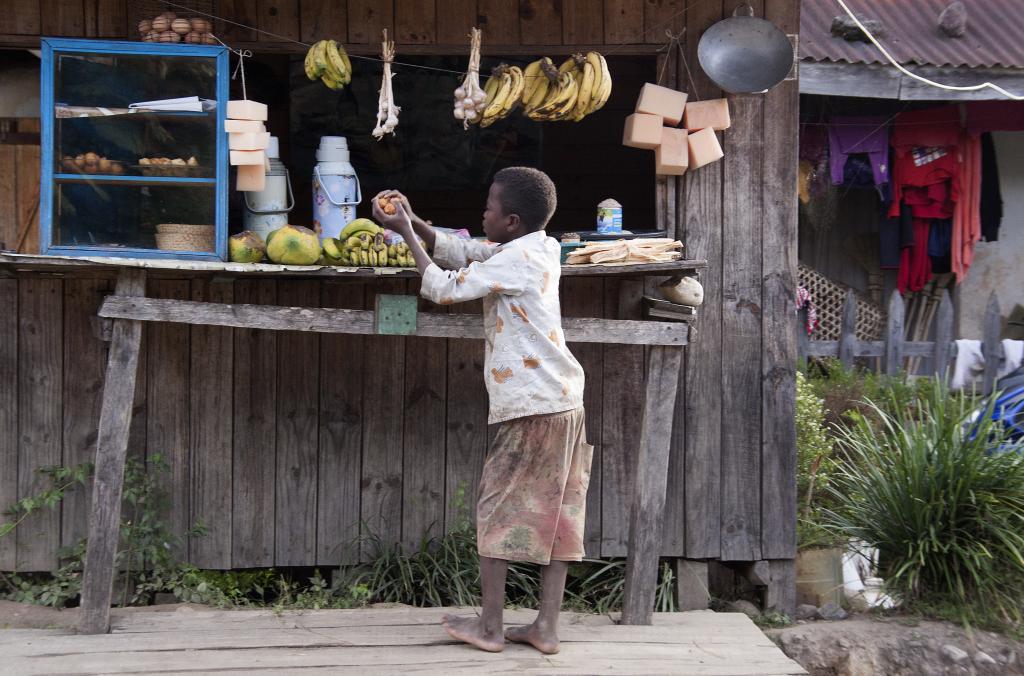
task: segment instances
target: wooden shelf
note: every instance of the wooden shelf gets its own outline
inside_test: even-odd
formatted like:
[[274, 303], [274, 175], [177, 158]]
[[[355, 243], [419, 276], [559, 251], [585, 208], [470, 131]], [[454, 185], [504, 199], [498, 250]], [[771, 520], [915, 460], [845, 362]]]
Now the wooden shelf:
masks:
[[[364, 278], [419, 278], [419, 272], [410, 268], [354, 268], [323, 266], [285, 266], [273, 264], [244, 264], [231, 262], [144, 258], [120, 258], [106, 257], [99, 253], [87, 257], [55, 256], [28, 254], [0, 253], [0, 266], [24, 271], [57, 272], [115, 271], [122, 267], [144, 268], [155, 273], [212, 273], [221, 276], [256, 276], [326, 278], [339, 280]], [[573, 277], [666, 275], [706, 268], [706, 260], [681, 260], [667, 263], [619, 265], [582, 265], [562, 266], [562, 276]]]
[[199, 177], [149, 176], [75, 173], [55, 173], [54, 177], [55, 181], [60, 184], [83, 183], [100, 183], [114, 185], [168, 185], [191, 186], [215, 186], [216, 178]]

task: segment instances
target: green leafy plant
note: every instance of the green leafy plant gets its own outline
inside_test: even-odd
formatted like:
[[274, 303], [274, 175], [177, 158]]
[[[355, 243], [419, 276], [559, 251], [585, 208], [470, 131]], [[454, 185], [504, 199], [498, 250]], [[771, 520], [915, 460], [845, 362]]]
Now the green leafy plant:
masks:
[[93, 467], [90, 463], [83, 463], [73, 467], [53, 466], [44, 466], [36, 469], [36, 473], [46, 477], [50, 485], [38, 494], [22, 498], [2, 512], [10, 519], [0, 526], [0, 538], [10, 534], [29, 516], [43, 509], [52, 509], [59, 504], [67, 492], [77, 486], [84, 486], [91, 475]]
[[834, 535], [820, 525], [820, 510], [829, 497], [825, 490], [828, 485], [833, 469], [833, 440], [826, 430], [824, 400], [816, 394], [814, 387], [802, 373], [798, 372], [796, 376], [796, 397], [795, 416], [797, 455], [797, 485], [798, 507], [797, 538], [798, 546], [802, 548], [832, 544], [835, 539]]
[[[1021, 602], [1018, 592], [1024, 579], [1024, 445], [1008, 441], [1002, 428], [985, 415], [972, 421], [972, 399], [952, 396], [940, 380], [919, 389], [908, 406], [895, 392], [877, 402], [867, 402], [868, 412], [854, 415], [851, 427], [836, 429], [841, 455], [828, 490], [835, 506], [822, 512], [828, 526], [841, 537], [860, 541], [878, 550], [880, 571], [889, 592], [899, 597], [906, 605], [951, 603], [962, 610], [965, 622], [986, 617], [1013, 624], [1021, 621]], [[987, 414], [991, 414], [995, 398], [987, 399]]]

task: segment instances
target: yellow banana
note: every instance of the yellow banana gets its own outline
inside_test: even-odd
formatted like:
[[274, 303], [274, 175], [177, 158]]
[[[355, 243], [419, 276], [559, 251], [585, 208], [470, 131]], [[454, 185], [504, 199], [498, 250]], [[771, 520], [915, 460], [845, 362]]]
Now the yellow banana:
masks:
[[327, 59], [325, 49], [327, 40], [320, 40], [313, 47], [313, 58], [316, 69], [322, 76], [328, 69]]
[[575, 102], [578, 91], [578, 86], [572, 70], [561, 74], [555, 87], [541, 105], [529, 114], [529, 118], [540, 121], [553, 121], [561, 119], [567, 110], [571, 110]]
[[520, 99], [521, 103], [525, 105], [533, 96], [537, 88], [544, 86], [545, 88], [548, 81], [541, 68], [542, 59], [538, 59], [528, 65], [523, 72], [524, 80], [524, 87]]
[[326, 59], [329, 66], [328, 72], [331, 74], [331, 79], [342, 85], [344, 84], [344, 64], [341, 58], [336, 41], [332, 40], [326, 40], [325, 53], [326, 51]]
[[339, 239], [345, 240], [347, 243], [351, 243], [353, 235], [357, 237], [357, 246], [359, 233], [366, 232], [373, 236], [380, 232], [381, 228], [376, 224], [366, 219], [358, 219], [346, 225], [339, 235]]
[[322, 75], [322, 70], [319, 69], [315, 58], [315, 52], [317, 48], [317, 44], [313, 44], [307, 52], [304, 61], [304, 71], [308, 79], [314, 81]]
[[535, 82], [530, 96], [522, 99], [524, 107], [527, 113], [531, 112], [541, 105], [546, 99], [550, 90], [554, 87], [558, 77], [557, 70], [550, 58], [544, 57], [539, 62], [536, 75], [534, 76]]
[[342, 64], [343, 84], [347, 85], [351, 82], [352, 76], [352, 67], [350, 58], [343, 46], [338, 42], [337, 47]]
[[595, 112], [605, 105], [612, 91], [612, 78], [605, 59], [599, 52], [590, 52], [588, 55], [588, 61], [595, 62], [600, 66], [601, 81], [596, 95], [592, 98], [588, 114]]
[[596, 73], [592, 63], [589, 60], [584, 63], [582, 75], [579, 85], [579, 90], [572, 115], [573, 121], [579, 121], [585, 116], [590, 105], [590, 102], [595, 92], [596, 84], [601, 83], [596, 77]]
[[493, 117], [502, 109], [506, 99], [510, 94], [512, 85], [512, 78], [505, 69], [501, 74], [499, 80], [500, 84], [496, 92], [493, 97], [488, 97], [488, 101], [483, 114], [484, 118]]
[[370, 266], [368, 251], [360, 249], [359, 254], [359, 261], [360, 265], [365, 266]]

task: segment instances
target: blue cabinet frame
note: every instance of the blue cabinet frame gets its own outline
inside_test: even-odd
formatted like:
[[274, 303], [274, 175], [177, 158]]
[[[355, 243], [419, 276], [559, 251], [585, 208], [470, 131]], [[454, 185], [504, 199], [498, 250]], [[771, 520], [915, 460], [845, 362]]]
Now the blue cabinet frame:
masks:
[[[40, 250], [43, 255], [98, 256], [208, 260], [227, 260], [228, 158], [227, 135], [223, 130], [229, 93], [229, 52], [224, 46], [191, 45], [55, 38], [41, 38], [42, 56], [41, 84], [41, 172], [40, 207]], [[56, 171], [54, 137], [56, 93], [55, 88], [56, 56], [69, 53], [143, 55], [155, 57], [214, 57], [216, 61], [216, 162], [214, 178], [207, 178], [117, 175], [113, 176], [66, 174]], [[54, 188], [57, 182], [87, 181], [113, 185], [213, 185], [215, 204], [215, 252], [170, 251], [157, 249], [53, 244]]]

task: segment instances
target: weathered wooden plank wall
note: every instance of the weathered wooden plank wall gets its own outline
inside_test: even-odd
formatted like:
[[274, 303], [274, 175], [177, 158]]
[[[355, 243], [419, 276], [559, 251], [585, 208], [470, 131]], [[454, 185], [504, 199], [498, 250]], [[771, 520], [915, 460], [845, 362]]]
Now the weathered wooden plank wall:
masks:
[[[154, 325], [146, 327], [132, 444], [136, 453], [161, 454], [171, 466], [169, 518], [178, 532], [202, 518], [212, 534], [185, 544], [183, 556], [212, 567], [342, 563], [360, 555], [349, 546], [363, 519], [388, 538], [414, 545], [423, 532], [438, 533], [459, 517], [452, 500], [463, 490], [470, 511], [489, 437], [479, 341], [294, 335]], [[660, 180], [655, 207], [658, 224], [675, 229], [690, 257], [707, 259], [705, 304], [695, 328], [677, 398], [663, 554], [694, 559], [787, 559], [795, 555], [792, 404], [795, 339], [791, 320], [795, 257], [796, 81], [789, 81], [760, 97], [732, 97], [734, 127], [721, 135], [727, 159], [685, 177]], [[670, 31], [686, 30], [685, 61], [669, 56], [667, 79], [702, 100], [722, 96], [696, 65], [696, 37], [734, 8], [723, 0], [522, 0], [518, 3], [493, 0], [394, 0], [219, 0], [221, 14], [290, 39], [341, 38], [356, 52], [375, 52], [384, 26], [411, 52], [463, 53], [469, 25], [483, 26], [485, 43], [527, 55], [547, 46], [605, 45], [605, 53], [654, 55]], [[105, 346], [85, 332], [85, 323], [110, 280], [26, 278], [0, 280], [0, 381], [14, 384], [0, 392], [0, 502], [9, 503], [32, 487], [35, 465], [89, 458]], [[587, 549], [590, 555], [619, 556], [625, 552], [630, 458], [635, 455], [644, 359], [642, 348], [577, 344], [574, 350], [587, 369], [588, 435], [596, 450], [588, 504]], [[40, 34], [133, 38], [133, 7], [125, 0], [14, 0], [17, 10], [0, 14], [0, 46], [31, 46]], [[158, 297], [225, 299], [363, 308], [384, 288], [399, 292], [404, 284], [359, 285], [318, 282], [150, 280], [149, 293]], [[57, 544], [71, 542], [81, 531], [85, 492], [60, 514], [45, 516], [18, 539], [0, 539], [0, 568], [53, 567]], [[566, 316], [618, 316], [643, 287], [627, 281], [578, 278], [563, 283]], [[794, 34], [798, 27], [799, 0], [758, 0], [754, 9]], [[222, 36], [278, 52], [302, 49], [271, 36], [225, 24]], [[578, 162], [599, 165], [580, 137]], [[31, 179], [39, 173], [28, 156], [16, 164]], [[12, 203], [1, 194], [12, 178], [0, 176], [0, 206]]]

